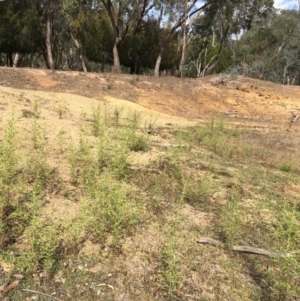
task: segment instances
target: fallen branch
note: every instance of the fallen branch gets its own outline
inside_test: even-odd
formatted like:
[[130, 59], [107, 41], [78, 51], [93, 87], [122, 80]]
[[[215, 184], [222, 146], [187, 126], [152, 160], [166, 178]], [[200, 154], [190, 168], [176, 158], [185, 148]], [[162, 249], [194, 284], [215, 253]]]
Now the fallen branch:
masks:
[[17, 280], [13, 282], [9, 285], [7, 285], [7, 281], [4, 285], [1, 285], [0, 290], [4, 294], [8, 293], [9, 291], [17, 287], [19, 283], [19, 280]]
[[293, 115], [292, 113], [293, 117], [291, 121], [292, 122], [296, 122], [296, 121], [299, 117], [300, 116], [293, 113]]
[[[251, 247], [249, 246], [232, 246], [230, 250], [254, 254], [267, 256], [272, 257], [289, 257], [294, 255], [298, 253], [300, 253], [300, 250], [286, 253], [278, 252], [274, 252], [264, 249]], [[197, 240], [197, 243], [204, 244], [208, 244], [223, 248], [226, 248], [225, 244], [217, 240], [210, 238], [205, 237], [201, 237], [201, 238]]]
[[141, 168], [133, 166], [128, 166], [128, 169], [135, 171], [150, 172], [155, 173], [162, 174], [162, 172], [160, 170], [152, 168]]
[[223, 114], [227, 115], [236, 115], [237, 113], [237, 111], [228, 111]]
[[150, 142], [151, 145], [159, 146], [164, 147], [176, 147], [174, 148], [184, 147], [187, 145], [183, 144], [170, 144], [166, 143], [154, 142]]
[[30, 292], [33, 293], [47, 297], [57, 301], [62, 301], [62, 300], [55, 297], [51, 295], [40, 292], [34, 290], [26, 289], [22, 289], [22, 291]]

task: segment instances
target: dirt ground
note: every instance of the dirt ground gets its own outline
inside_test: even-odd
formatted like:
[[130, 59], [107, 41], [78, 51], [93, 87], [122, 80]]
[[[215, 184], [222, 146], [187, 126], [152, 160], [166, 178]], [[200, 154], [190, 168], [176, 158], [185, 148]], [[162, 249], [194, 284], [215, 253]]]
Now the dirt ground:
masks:
[[[6, 110], [14, 109], [22, 127], [26, 125], [29, 121], [23, 118], [26, 111], [31, 109], [35, 101], [42, 105], [44, 119], [47, 127], [53, 129], [52, 135], [54, 139], [62, 128], [71, 132], [74, 124], [80, 122], [82, 113], [90, 112], [101, 103], [113, 108], [120, 108], [131, 111], [139, 111], [142, 115], [145, 123], [155, 122], [157, 126], [188, 126], [211, 120], [212, 116], [222, 117], [245, 131], [243, 136], [248, 142], [284, 153], [287, 152], [300, 157], [299, 120], [292, 123], [293, 116], [300, 115], [300, 87], [275, 84], [270, 82], [253, 79], [240, 76], [234, 80], [230, 80], [224, 84], [220, 84], [221, 76], [217, 75], [198, 79], [167, 77], [156, 78], [149, 76], [123, 75], [59, 71], [53, 71], [37, 69], [6, 68], [0, 67], [0, 116], [3, 121], [9, 117]], [[65, 117], [57, 122], [58, 110], [64, 111]]]
[[[29, 149], [32, 138], [32, 115], [38, 109], [39, 121], [45, 129], [47, 144], [47, 151], [50, 155], [48, 164], [59, 171], [59, 181], [68, 195], [68, 199], [58, 192], [61, 187], [53, 187], [53, 191], [46, 196], [41, 218], [46, 220], [50, 217], [58, 223], [67, 216], [71, 221], [80, 209], [78, 198], [80, 192], [77, 187], [70, 186], [69, 173], [67, 163], [61, 152], [66, 151], [71, 140], [78, 141], [81, 122], [89, 122], [94, 108], [102, 104], [113, 110], [122, 108], [122, 112], [140, 111], [144, 123], [153, 123], [161, 128], [157, 135], [152, 135], [149, 139], [159, 143], [168, 142], [168, 130], [175, 129], [179, 126], [190, 126], [211, 120], [212, 116], [223, 117], [243, 130], [243, 139], [282, 153], [289, 152], [300, 159], [300, 139], [299, 132], [300, 118], [292, 123], [291, 119], [300, 114], [300, 87], [279, 85], [269, 82], [240, 77], [222, 84], [218, 75], [199, 79], [182, 79], [171, 77], [163, 77], [157, 78], [145, 76], [89, 73], [10, 68], [0, 67], [0, 143], [4, 135], [4, 129], [13, 111], [19, 133], [21, 150]], [[154, 226], [146, 230], [142, 228], [133, 238], [129, 237], [125, 242], [123, 247], [124, 267], [119, 267], [117, 263], [108, 270], [110, 258], [107, 257], [108, 250], [100, 250], [99, 246], [85, 240], [80, 255], [103, 253], [99, 267], [108, 274], [125, 270], [132, 282], [136, 284], [144, 271], [144, 263], [136, 250], [149, 254], [160, 242], [160, 232]], [[193, 209], [190, 205], [185, 205], [182, 212], [184, 224], [195, 226], [213, 220], [210, 215]], [[154, 148], [148, 153], [136, 153], [133, 158], [129, 158], [132, 167], [144, 165], [163, 154]], [[206, 288], [202, 281], [195, 272], [190, 280], [192, 287], [197, 281], [202, 290], [209, 292], [212, 288]], [[124, 284], [119, 276], [120, 297], [113, 300], [131, 300], [130, 297], [121, 294]], [[212, 260], [219, 257], [218, 250], [203, 254]], [[182, 237], [187, 240], [190, 234], [187, 230]], [[219, 192], [219, 198], [224, 199], [223, 190]], [[210, 278], [216, 277], [213, 269]], [[22, 241], [22, 237], [18, 243], [20, 248]]]
[[[40, 70], [34, 69], [17, 69], [0, 67], [0, 86], [28, 90], [67, 93], [63, 98], [75, 105], [72, 95], [80, 95], [95, 100], [104, 100], [132, 108], [138, 108], [148, 113], [157, 112], [167, 114], [168, 116], [160, 114], [161, 118], [182, 117], [178, 120], [183, 122], [183, 118], [189, 121], [207, 120], [212, 113], [224, 114], [234, 121], [245, 124], [255, 124], [276, 126], [284, 124], [290, 121], [292, 113], [296, 114], [300, 113], [300, 88], [298, 87], [280, 85], [269, 82], [242, 77], [229, 81], [226, 85], [218, 84], [220, 77], [216, 76], [207, 77], [202, 79], [180, 79], [172, 77], [163, 77], [157, 78], [146, 76], [122, 75], [73, 72]], [[83, 104], [76, 98], [76, 107]], [[140, 107], [132, 105], [132, 103], [142, 106]]]

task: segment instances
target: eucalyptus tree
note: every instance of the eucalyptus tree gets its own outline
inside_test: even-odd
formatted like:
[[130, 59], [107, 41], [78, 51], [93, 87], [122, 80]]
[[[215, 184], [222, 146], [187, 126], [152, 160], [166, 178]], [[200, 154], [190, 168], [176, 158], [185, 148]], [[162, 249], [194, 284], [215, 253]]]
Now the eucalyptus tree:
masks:
[[[195, 65], [197, 72], [197, 76], [203, 76], [214, 71], [219, 71], [226, 67], [229, 61], [227, 50], [224, 53], [224, 47], [227, 46], [227, 48], [232, 44], [232, 35], [247, 31], [252, 27], [252, 23], [256, 20], [266, 17], [268, 13], [272, 11], [273, 7], [273, 0], [219, 0], [218, 2], [214, 2], [207, 6], [202, 14], [195, 23], [193, 29], [190, 33], [191, 46], [189, 52], [189, 66]], [[191, 53], [191, 51], [195, 51], [198, 53]]]
[[46, 63], [48, 69], [55, 69], [55, 62], [53, 54], [54, 50], [55, 42], [54, 44], [55, 32], [54, 21], [57, 16], [59, 13], [62, 4], [62, 0], [46, 0], [40, 1], [36, 0], [39, 2], [39, 9], [42, 22], [44, 23], [46, 28], [45, 37], [45, 46], [43, 49], [45, 59]]
[[[6, 64], [9, 66], [17, 66], [18, 62], [17, 58], [23, 57], [25, 53], [31, 53], [42, 44], [42, 36], [37, 15], [35, 11], [31, 9], [26, 0], [21, 1], [11, 0], [0, 3], [0, 52], [6, 53], [7, 60]], [[18, 54], [22, 53], [22, 55]]]
[[121, 72], [119, 52], [119, 48], [121, 43], [125, 40], [129, 33], [131, 34], [135, 33], [141, 24], [143, 19], [154, 6], [154, 0], [101, 0], [101, 2], [107, 11], [114, 31], [115, 38], [113, 48], [113, 67], [112, 71], [116, 73], [120, 73]]
[[168, 30], [161, 43], [159, 52], [156, 61], [154, 71], [154, 76], [159, 76], [159, 72], [162, 59], [164, 52], [172, 38], [175, 34], [178, 29], [189, 19], [193, 17], [194, 15], [204, 11], [206, 7], [217, 1], [218, 0], [206, 0], [199, 8], [197, 5], [199, 1], [197, 0], [188, 1], [184, 0], [162, 0], [159, 9], [164, 12], [165, 16], [167, 19], [166, 26]]
[[300, 22], [299, 13], [295, 11], [284, 10], [279, 12], [274, 12], [268, 16], [266, 20], [261, 20], [255, 24], [252, 29], [245, 33], [237, 43], [236, 52], [236, 64], [243, 67], [243, 72], [248, 75], [262, 79], [289, 84], [300, 84], [300, 47], [299, 43], [300, 29]]
[[[87, 13], [91, 8], [92, 4], [91, 1], [71, 0], [67, 0], [63, 2], [61, 10], [61, 14], [63, 17], [65, 25], [65, 28], [75, 47], [78, 58], [80, 62], [80, 70], [86, 72], [87, 72], [87, 68], [85, 63], [83, 45], [83, 32], [85, 28], [85, 23], [88, 22], [87, 15], [89, 19], [92, 15]], [[70, 47], [70, 57], [73, 54], [72, 47]], [[72, 58], [68, 61], [73, 61], [73, 56]], [[71, 69], [73, 69], [73, 65]]]

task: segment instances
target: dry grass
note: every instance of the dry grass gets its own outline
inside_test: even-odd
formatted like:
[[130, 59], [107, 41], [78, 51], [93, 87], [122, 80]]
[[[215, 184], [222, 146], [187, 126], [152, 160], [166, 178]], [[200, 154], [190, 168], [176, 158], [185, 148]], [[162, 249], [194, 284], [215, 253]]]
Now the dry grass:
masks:
[[[220, 118], [213, 118], [206, 124], [174, 130], [160, 128], [151, 123], [151, 134], [144, 134], [142, 117], [134, 113], [126, 114], [120, 109], [111, 110], [104, 106], [95, 107], [92, 112], [88, 112], [77, 126], [77, 136], [64, 138], [67, 134], [61, 133], [55, 146], [47, 142], [47, 128], [43, 122], [43, 114], [37, 103], [33, 108], [30, 139], [25, 148], [20, 149], [22, 130], [18, 128], [14, 117], [5, 127], [5, 134], [0, 145], [0, 174], [1, 192], [0, 201], [1, 285], [13, 282], [15, 273], [25, 276], [16, 288], [4, 294], [13, 300], [24, 300], [35, 294], [21, 290], [28, 288], [54, 296], [61, 300], [276, 300], [298, 300], [300, 296], [300, 268], [299, 255], [285, 258], [271, 258], [233, 252], [229, 250], [232, 245], [247, 245], [275, 251], [288, 252], [299, 249], [300, 233], [300, 203], [299, 168], [296, 157], [282, 157], [270, 147], [261, 144], [264, 139], [263, 134], [254, 142], [250, 131], [235, 127]], [[196, 244], [196, 239], [201, 236], [213, 237], [225, 243], [228, 249]], [[173, 147], [153, 145], [151, 141], [161, 139]], [[61, 122], [68, 117], [60, 110], [56, 117]], [[137, 156], [144, 159], [135, 161], [129, 158]], [[55, 167], [49, 161], [60, 162]]]

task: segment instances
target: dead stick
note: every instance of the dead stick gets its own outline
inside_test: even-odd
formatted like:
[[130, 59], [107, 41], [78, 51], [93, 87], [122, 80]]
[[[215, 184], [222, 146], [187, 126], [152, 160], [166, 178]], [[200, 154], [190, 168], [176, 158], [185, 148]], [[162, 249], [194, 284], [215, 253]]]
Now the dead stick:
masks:
[[[295, 251], [286, 253], [278, 252], [274, 252], [264, 249], [251, 247], [249, 246], [233, 246], [230, 250], [254, 254], [267, 256], [272, 257], [289, 257], [295, 254], [300, 253], [300, 251]], [[197, 243], [204, 244], [208, 244], [223, 248], [225, 248], [225, 244], [217, 240], [210, 238], [205, 237], [201, 237], [201, 238], [197, 240]]]
[[151, 140], [150, 144], [155, 146], [168, 147], [173, 147], [175, 148], [184, 147], [187, 145], [183, 144], [173, 144], [163, 143], [152, 141]]
[[159, 170], [152, 168], [140, 168], [133, 166], [132, 166], [127, 167], [131, 170], [135, 171], [150, 172], [161, 174], [163, 173]]
[[210, 238], [206, 237], [202, 237], [196, 241], [199, 243], [206, 244], [210, 244], [216, 246], [224, 248], [225, 246], [224, 244], [217, 240]]
[[284, 253], [278, 252], [272, 252], [268, 250], [264, 249], [251, 247], [247, 246], [234, 246], [233, 245], [232, 250], [236, 251], [249, 253], [254, 254], [263, 255], [271, 257], [285, 257], [289, 255]]
[[51, 295], [36, 291], [28, 289], [22, 289], [22, 291], [30, 292], [33, 293], [47, 297], [57, 301], [62, 301], [62, 300], [55, 297]]
[[292, 122], [296, 122], [296, 121], [299, 117], [299, 115], [295, 115], [297, 116], [293, 116], [294, 118], [290, 121]]
[[229, 111], [224, 113], [226, 114], [224, 115], [236, 115], [237, 113], [237, 111]]

